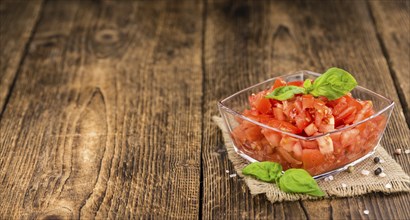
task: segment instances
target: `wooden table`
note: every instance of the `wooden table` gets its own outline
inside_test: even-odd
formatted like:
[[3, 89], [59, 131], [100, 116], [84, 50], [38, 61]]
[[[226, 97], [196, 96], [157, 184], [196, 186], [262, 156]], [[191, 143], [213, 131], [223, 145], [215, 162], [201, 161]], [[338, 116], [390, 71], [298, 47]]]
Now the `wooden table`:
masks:
[[[251, 196], [244, 182], [239, 178], [230, 178], [225, 170], [233, 171], [221, 139], [221, 134], [211, 119], [211, 115], [218, 115], [216, 104], [219, 99], [263, 80], [297, 70], [305, 69], [321, 72], [332, 66], [338, 66], [353, 73], [361, 85], [393, 99], [396, 105], [382, 143], [391, 155], [396, 148], [408, 149], [410, 145], [410, 82], [410, 1], [363, 1], [210, 1], [82, 1], [0, 0], [0, 15], [0, 219], [35, 218], [151, 218], [258, 219], [410, 219], [410, 194], [402, 193], [387, 195], [374, 193], [358, 197], [270, 204], [264, 196]], [[410, 173], [410, 155], [394, 156], [406, 172]], [[370, 211], [368, 216], [362, 213], [366, 209]]]

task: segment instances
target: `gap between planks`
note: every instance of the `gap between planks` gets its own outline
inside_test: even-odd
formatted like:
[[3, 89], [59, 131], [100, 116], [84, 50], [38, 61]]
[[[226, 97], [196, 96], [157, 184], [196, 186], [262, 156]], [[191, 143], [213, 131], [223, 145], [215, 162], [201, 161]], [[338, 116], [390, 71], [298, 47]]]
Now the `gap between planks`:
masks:
[[[387, 65], [395, 87], [399, 100], [404, 112], [409, 112], [409, 103], [406, 102], [405, 94], [403, 90], [401, 88], [399, 83], [399, 79], [396, 72], [393, 67], [391, 59], [384, 40], [383, 39], [377, 27], [377, 24], [376, 19], [372, 10], [369, 1], [371, 0], [367, 0], [366, 3], [367, 9], [369, 13], [370, 20], [371, 20], [373, 25], [377, 40], [380, 46], [383, 55], [386, 60]], [[404, 114], [405, 119], [408, 127], [410, 130], [410, 119], [407, 114]]]

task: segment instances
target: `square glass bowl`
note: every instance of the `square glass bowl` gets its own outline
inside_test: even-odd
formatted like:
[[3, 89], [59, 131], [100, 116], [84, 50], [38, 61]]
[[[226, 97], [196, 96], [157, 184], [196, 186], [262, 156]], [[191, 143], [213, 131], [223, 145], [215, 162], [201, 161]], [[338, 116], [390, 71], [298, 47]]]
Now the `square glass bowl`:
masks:
[[[261, 91], [271, 88], [275, 80], [279, 78], [287, 82], [298, 81], [303, 81], [308, 78], [313, 80], [321, 75], [310, 71], [300, 71], [293, 74], [276, 77], [257, 84], [236, 93], [218, 102], [218, 108], [229, 132], [236, 152], [245, 159], [251, 162], [262, 161], [272, 161], [280, 163], [284, 169], [293, 168], [302, 168], [306, 170], [316, 179], [324, 177], [344, 170], [362, 161], [373, 154], [382, 137], [395, 102], [365, 88], [358, 86], [350, 92], [355, 99], [372, 101], [374, 114], [367, 118], [347, 126], [325, 133], [308, 137], [290, 133], [257, 121], [242, 114], [243, 110], [250, 109], [248, 97]], [[324, 144], [331, 144], [333, 147], [333, 151], [323, 152], [320, 146]], [[295, 157], [295, 151], [298, 151], [298, 157]]]

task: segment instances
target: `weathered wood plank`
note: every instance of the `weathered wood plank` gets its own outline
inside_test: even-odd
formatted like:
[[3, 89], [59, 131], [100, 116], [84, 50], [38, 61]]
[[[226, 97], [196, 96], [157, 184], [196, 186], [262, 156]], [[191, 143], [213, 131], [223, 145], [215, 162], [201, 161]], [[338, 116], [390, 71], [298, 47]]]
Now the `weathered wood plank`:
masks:
[[[354, 73], [361, 85], [393, 99], [397, 104], [382, 143], [391, 154], [395, 148], [407, 148], [409, 144], [409, 133], [387, 64], [376, 36], [376, 32], [365, 1], [300, 1], [296, 2], [282, 1], [261, 2], [235, 1], [209, 1], [207, 5], [207, 16], [205, 34], [205, 67], [204, 110], [203, 159], [204, 185], [203, 214], [206, 219], [220, 218], [267, 219], [276, 218], [301, 219], [308, 218], [312, 219], [333, 218], [337, 219], [354, 218], [366, 218], [362, 210], [369, 209], [371, 218], [384, 219], [409, 218], [410, 212], [405, 206], [410, 198], [408, 194], [383, 195], [379, 194], [372, 194], [356, 198], [348, 198], [314, 201], [271, 204], [262, 196], [251, 197], [245, 185], [239, 178], [230, 178], [224, 171], [232, 169], [223, 147], [220, 133], [210, 119], [212, 115], [218, 114], [216, 104], [218, 100], [246, 87], [274, 76], [282, 75], [290, 71], [305, 69], [321, 72], [332, 66], [338, 66]], [[410, 174], [409, 157], [401, 156], [396, 158], [406, 171]]]
[[368, 1], [370, 5], [371, 11], [375, 21], [377, 29], [383, 49], [391, 70], [398, 93], [401, 99], [408, 126], [410, 126], [410, 111], [409, 107], [410, 105], [410, 1], [406, 0], [397, 0], [395, 1]]
[[0, 125], [0, 216], [11, 219], [26, 218], [131, 218], [166, 217], [197, 218], [199, 213], [201, 116], [202, 79], [201, 60], [202, 5], [191, 1], [185, 1], [175, 5], [166, 1], [154, 2], [131, 2], [63, 1], [46, 1], [43, 17], [40, 21]]
[[24, 56], [25, 51], [25, 47], [29, 39], [41, 9], [41, 4], [42, 0], [25, 1], [3, 0], [0, 3], [0, 117], [5, 103], [20, 63]]

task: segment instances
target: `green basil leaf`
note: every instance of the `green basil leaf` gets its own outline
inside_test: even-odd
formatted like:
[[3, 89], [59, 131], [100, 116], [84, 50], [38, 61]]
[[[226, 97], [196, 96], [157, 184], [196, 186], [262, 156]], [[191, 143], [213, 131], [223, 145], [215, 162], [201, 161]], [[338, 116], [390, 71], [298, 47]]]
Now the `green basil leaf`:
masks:
[[313, 89], [312, 85], [312, 81], [310, 79], [306, 79], [303, 84], [303, 86], [306, 90], [306, 93], [308, 93]]
[[281, 177], [279, 180], [279, 187], [282, 191], [286, 192], [295, 193], [302, 193], [317, 197], [324, 196], [325, 194], [320, 188], [317, 183], [309, 173], [303, 169], [288, 169]]
[[326, 96], [329, 100], [333, 100], [341, 97], [349, 92], [357, 86], [357, 82], [351, 74], [344, 70], [334, 67], [329, 69], [322, 75], [315, 80], [313, 84], [313, 89], [309, 93], [317, 97], [318, 96]]
[[267, 182], [276, 182], [277, 180], [281, 175], [282, 170], [282, 166], [278, 163], [265, 161], [266, 162], [255, 162], [248, 165], [244, 168], [243, 167], [242, 173], [246, 175], [250, 175], [253, 176], [258, 179]]
[[264, 97], [283, 101], [291, 98], [294, 97], [295, 94], [298, 94], [305, 93], [305, 89], [301, 87], [297, 86], [289, 85], [291, 86], [284, 86], [276, 88], [274, 91]]

